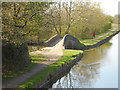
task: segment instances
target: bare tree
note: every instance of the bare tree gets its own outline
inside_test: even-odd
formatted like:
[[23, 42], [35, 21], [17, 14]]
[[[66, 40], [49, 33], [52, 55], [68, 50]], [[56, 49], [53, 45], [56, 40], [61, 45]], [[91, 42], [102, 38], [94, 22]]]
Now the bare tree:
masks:
[[66, 3], [65, 2], [63, 6], [66, 11], [67, 18], [66, 21], [67, 19], [66, 23], [66, 27], [65, 34], [68, 34], [69, 32], [69, 31], [71, 24], [71, 12], [72, 8], [71, 10], [72, 6], [72, 2], [70, 2], [70, 5], [68, 4], [69, 2]]

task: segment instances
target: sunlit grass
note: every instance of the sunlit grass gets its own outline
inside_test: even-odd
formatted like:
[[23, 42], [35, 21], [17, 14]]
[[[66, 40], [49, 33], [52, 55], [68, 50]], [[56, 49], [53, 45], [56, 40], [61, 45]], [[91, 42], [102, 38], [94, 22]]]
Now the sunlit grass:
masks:
[[43, 55], [39, 54], [35, 55], [30, 55], [32, 62], [33, 63], [39, 63], [44, 60], [46, 59]]
[[83, 51], [81, 50], [77, 50], [65, 49], [67, 50], [63, 50], [64, 56], [69, 56], [78, 55], [79, 53], [83, 53]]

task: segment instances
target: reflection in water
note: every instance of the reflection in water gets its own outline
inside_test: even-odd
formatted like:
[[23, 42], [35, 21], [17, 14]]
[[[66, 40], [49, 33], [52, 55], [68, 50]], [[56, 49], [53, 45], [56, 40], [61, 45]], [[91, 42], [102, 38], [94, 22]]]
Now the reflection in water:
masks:
[[[60, 79], [54, 84], [53, 84], [52, 88], [94, 88], [92, 87], [99, 88], [105, 88], [105, 87], [106, 86], [102, 85], [103, 81], [104, 80], [108, 80], [106, 79], [103, 78], [107, 75], [109, 78], [109, 70], [108, 72], [109, 68], [110, 68], [108, 64], [111, 64], [108, 62], [111, 62], [111, 58], [109, 56], [111, 51], [109, 50], [114, 50], [111, 48], [113, 48], [115, 44], [114, 43], [112, 39], [110, 42], [108, 42], [101, 46], [97, 48], [85, 51], [84, 52], [83, 58], [78, 63], [78, 64], [71, 68], [70, 72], [65, 76]], [[101, 68], [105, 67], [106, 63], [107, 63], [108, 66], [107, 67], [108, 69], [103, 69]], [[111, 86], [113, 88], [117, 88], [117, 84], [115, 87], [113, 84], [113, 87]], [[114, 78], [113, 76], [117, 75], [116, 74], [111, 77]], [[101, 86], [97, 84], [101, 84], [102, 86]], [[97, 81], [101, 81], [100, 83]], [[109, 84], [108, 86], [107, 88], [109, 88]], [[110, 82], [112, 80], [111, 78]], [[114, 68], [113, 66], [112, 68]], [[106, 81], [108, 82], [110, 81]], [[104, 71], [105, 70], [107, 71]]]
[[84, 54], [83, 52], [84, 56], [81, 61], [82, 62], [85, 64], [90, 64], [94, 63], [99, 62], [102, 57], [104, 57], [108, 49], [109, 49], [111, 45], [112, 44], [108, 42], [103, 45], [97, 48], [92, 49], [84, 52]]

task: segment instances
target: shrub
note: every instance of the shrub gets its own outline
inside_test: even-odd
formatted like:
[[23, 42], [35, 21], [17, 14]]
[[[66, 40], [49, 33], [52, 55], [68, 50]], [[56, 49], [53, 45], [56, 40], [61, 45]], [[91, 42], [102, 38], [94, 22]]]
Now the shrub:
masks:
[[2, 70], [3, 74], [4, 75], [10, 72], [22, 69], [29, 65], [31, 61], [30, 60], [28, 50], [27, 44], [25, 44], [25, 43], [19, 46], [17, 46], [8, 42], [4, 41], [3, 40], [2, 49], [2, 64], [3, 72]]

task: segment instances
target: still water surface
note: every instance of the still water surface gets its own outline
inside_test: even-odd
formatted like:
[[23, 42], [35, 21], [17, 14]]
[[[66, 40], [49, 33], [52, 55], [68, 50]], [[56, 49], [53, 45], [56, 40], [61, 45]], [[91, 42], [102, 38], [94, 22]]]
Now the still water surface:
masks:
[[118, 35], [116, 35], [108, 42], [97, 48], [92, 49], [85, 51], [84, 50], [84, 55], [82, 59], [75, 65], [71, 69], [69, 73], [60, 79], [55, 83], [53, 84], [52, 88], [118, 88]]

